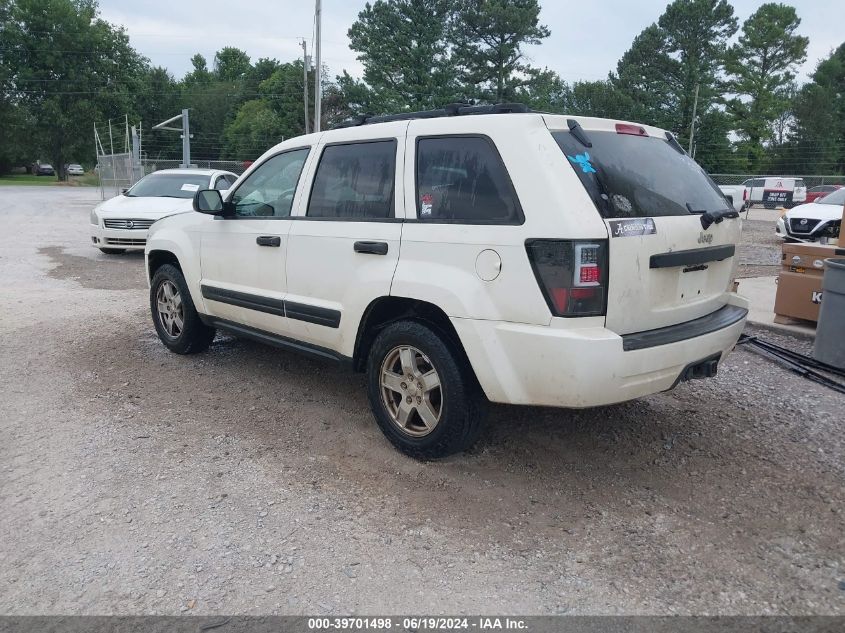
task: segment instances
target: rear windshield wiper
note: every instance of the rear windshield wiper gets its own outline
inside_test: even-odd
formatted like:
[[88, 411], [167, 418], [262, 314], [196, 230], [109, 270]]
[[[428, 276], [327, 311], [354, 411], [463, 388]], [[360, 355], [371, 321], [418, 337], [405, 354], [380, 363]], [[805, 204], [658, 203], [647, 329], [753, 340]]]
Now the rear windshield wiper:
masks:
[[567, 119], [567, 124], [571, 134], [575, 138], [584, 146], [590, 148], [592, 147], [592, 143], [580, 124], [575, 119]]
[[706, 230], [714, 223], [721, 223], [724, 218], [738, 218], [739, 214], [735, 209], [729, 208], [714, 211], [696, 210], [690, 203], [686, 203], [686, 206], [690, 213], [695, 214], [700, 214], [700, 221], [703, 229]]
[[685, 151], [674, 136], [674, 135], [667, 131], [666, 134], [667, 141], [672, 148], [682, 155], [686, 155]]

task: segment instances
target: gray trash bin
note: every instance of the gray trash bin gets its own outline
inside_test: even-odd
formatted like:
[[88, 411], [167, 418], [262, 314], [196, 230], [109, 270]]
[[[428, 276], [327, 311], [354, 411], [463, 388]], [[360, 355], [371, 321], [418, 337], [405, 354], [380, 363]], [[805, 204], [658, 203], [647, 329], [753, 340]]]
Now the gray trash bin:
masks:
[[813, 356], [818, 360], [839, 368], [845, 369], [845, 257], [827, 258], [824, 262], [824, 275], [822, 283], [823, 292], [813, 352]]

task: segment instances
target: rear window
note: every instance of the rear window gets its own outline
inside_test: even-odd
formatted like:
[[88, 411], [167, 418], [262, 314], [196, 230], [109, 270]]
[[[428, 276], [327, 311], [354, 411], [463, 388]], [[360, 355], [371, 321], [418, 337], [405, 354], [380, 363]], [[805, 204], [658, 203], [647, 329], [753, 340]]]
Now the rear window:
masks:
[[603, 217], [608, 218], [632, 218], [656, 216], [678, 216], [727, 209], [727, 201], [717, 186], [697, 163], [676, 149], [665, 139], [612, 132], [586, 131], [586, 135], [593, 147], [586, 147], [569, 131], [552, 132], [555, 139]]
[[417, 192], [418, 218], [423, 221], [487, 224], [518, 224], [522, 222], [521, 210], [506, 170], [491, 140], [485, 137], [456, 137], [419, 138], [417, 145]]

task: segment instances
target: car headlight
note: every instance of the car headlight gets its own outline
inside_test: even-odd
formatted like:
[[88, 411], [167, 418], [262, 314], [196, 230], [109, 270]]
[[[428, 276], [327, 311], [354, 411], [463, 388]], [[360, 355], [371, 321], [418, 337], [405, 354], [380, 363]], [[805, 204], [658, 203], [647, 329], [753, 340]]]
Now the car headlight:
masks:
[[92, 225], [99, 225], [99, 218], [97, 213], [97, 209], [96, 208], [91, 210], [89, 220]]

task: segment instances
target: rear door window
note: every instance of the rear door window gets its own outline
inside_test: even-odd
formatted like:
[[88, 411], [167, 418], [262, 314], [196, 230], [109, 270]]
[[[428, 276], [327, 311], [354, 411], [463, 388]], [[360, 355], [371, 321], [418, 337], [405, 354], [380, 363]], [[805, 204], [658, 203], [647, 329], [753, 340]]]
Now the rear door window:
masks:
[[506, 169], [490, 138], [478, 136], [451, 136], [446, 137], [425, 137], [418, 139], [416, 160], [417, 216], [421, 221], [466, 223], [471, 224], [521, 224], [523, 215]]
[[394, 217], [394, 187], [397, 144], [395, 140], [352, 143], [326, 146], [321, 157], [314, 180], [307, 211], [307, 217], [357, 220], [382, 219]]
[[728, 208], [728, 203], [717, 186], [697, 163], [673, 146], [667, 139], [615, 132], [591, 130], [584, 132], [592, 146], [587, 147], [569, 131], [552, 132], [555, 139], [603, 217], [608, 218], [632, 218], [662, 216], [680, 216]]

